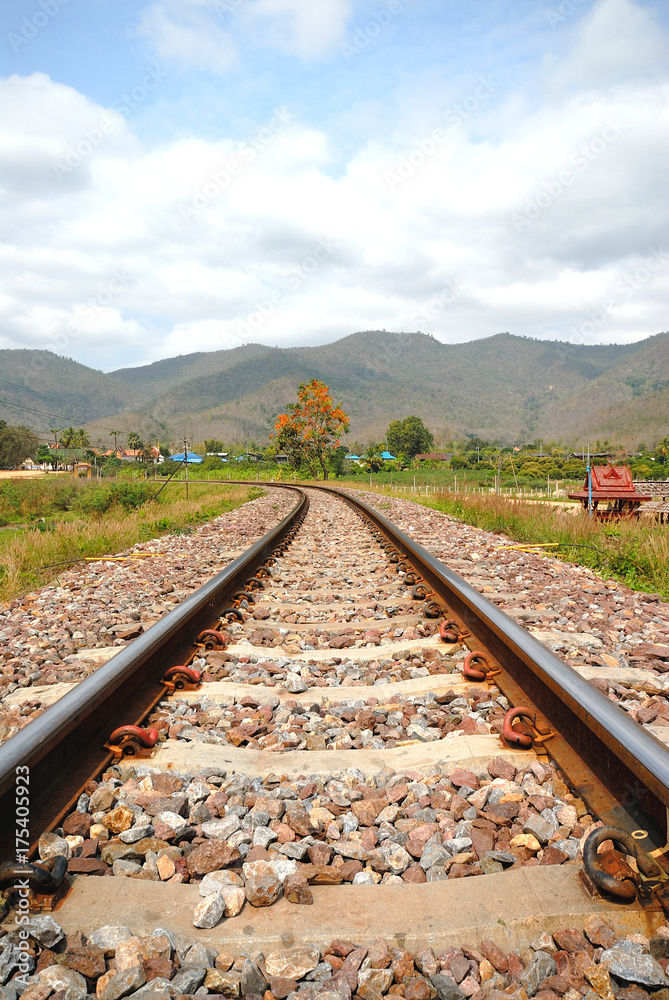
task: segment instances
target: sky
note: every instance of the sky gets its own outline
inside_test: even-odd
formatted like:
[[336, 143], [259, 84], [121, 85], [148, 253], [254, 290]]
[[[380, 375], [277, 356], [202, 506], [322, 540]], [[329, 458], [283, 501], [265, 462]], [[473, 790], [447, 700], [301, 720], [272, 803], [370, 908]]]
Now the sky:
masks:
[[668, 233], [669, 5], [658, 0], [63, 0], [9, 0], [0, 10], [0, 348], [46, 349], [105, 371], [197, 351], [219, 350], [250, 342], [286, 347], [330, 342], [360, 330], [423, 331], [448, 344], [504, 333], [585, 344], [628, 343], [667, 330]]

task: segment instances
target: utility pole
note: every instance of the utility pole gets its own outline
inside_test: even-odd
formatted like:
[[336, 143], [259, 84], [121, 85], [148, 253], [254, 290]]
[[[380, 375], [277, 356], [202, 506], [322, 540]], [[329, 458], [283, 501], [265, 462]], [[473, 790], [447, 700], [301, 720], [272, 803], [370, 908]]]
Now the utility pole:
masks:
[[188, 489], [189, 491], [188, 482], [188, 444], [187, 439], [184, 438], [184, 450], [185, 472], [185, 482], [186, 500], [188, 500]]
[[498, 496], [500, 492], [501, 476], [502, 456], [500, 451], [498, 455], [497, 470], [495, 484], [495, 492]]

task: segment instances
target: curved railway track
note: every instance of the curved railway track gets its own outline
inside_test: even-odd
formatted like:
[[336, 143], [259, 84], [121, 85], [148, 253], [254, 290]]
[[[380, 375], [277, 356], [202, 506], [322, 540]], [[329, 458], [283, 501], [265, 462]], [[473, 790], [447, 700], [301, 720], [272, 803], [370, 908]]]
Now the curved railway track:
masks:
[[[160, 925], [234, 955], [272, 952], [275, 969], [299, 947], [323, 950], [336, 938], [365, 947], [383, 937], [401, 952], [441, 951], [492, 937], [503, 947], [524, 949], [543, 933], [606, 918], [615, 931], [651, 930], [663, 923], [664, 873], [648, 856], [662, 857], [668, 838], [669, 750], [493, 604], [369, 506], [354, 497], [325, 487], [280, 486], [296, 493], [293, 512], [212, 580], [0, 747], [0, 855], [5, 889], [10, 888], [30, 870], [35, 906], [51, 907], [66, 932], [120, 924], [144, 936]], [[458, 978], [449, 962], [423, 958], [394, 984], [456, 1000], [480, 990], [482, 954], [463, 959], [478, 964]], [[602, 865], [616, 880], [594, 874], [602, 894], [581, 873], [584, 837], [596, 820], [620, 832], [618, 846], [636, 853], [646, 880], [632, 874], [621, 854], [588, 852], [590, 874]], [[16, 851], [17, 776], [30, 774], [31, 869]], [[230, 995], [259, 992], [238, 961], [194, 985]], [[350, 959], [335, 950], [330, 953], [331, 991], [339, 996], [345, 962], [349, 995], [364, 984]], [[274, 974], [257, 958], [266, 985], [283, 978], [293, 988], [298, 976]], [[133, 991], [97, 993], [107, 1000], [148, 988], [138, 977]], [[320, 985], [328, 980], [321, 964], [304, 972]], [[386, 975], [363, 980], [387, 991]], [[488, 980], [509, 974], [492, 963]]]

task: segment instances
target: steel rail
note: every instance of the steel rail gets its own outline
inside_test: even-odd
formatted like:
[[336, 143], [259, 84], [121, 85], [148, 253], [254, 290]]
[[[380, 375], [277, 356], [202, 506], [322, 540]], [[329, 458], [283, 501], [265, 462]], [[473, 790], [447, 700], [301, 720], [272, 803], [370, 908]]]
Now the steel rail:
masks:
[[192, 654], [194, 635], [215, 621], [230, 594], [269, 556], [308, 509], [307, 495], [297, 486], [281, 485], [299, 495], [298, 503], [279, 523], [225, 568], [106, 663], [56, 702], [0, 747], [0, 860], [15, 857], [16, 831], [14, 802], [17, 768], [30, 768], [31, 817], [39, 816], [39, 831], [32, 830], [33, 847], [37, 836], [56, 825], [59, 818], [74, 804], [79, 791], [87, 781], [107, 767], [112, 757], [103, 746], [104, 741], [116, 727], [127, 724], [139, 724], [165, 693], [161, 680], [169, 667], [183, 662]]

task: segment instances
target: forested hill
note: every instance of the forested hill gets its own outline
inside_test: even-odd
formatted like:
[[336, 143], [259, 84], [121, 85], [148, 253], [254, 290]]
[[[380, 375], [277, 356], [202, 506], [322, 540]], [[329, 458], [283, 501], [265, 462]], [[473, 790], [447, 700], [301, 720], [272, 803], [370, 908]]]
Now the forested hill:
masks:
[[328, 384], [351, 418], [351, 439], [381, 439], [390, 420], [412, 413], [419, 415], [442, 441], [470, 432], [512, 443], [537, 437], [575, 442], [607, 438], [634, 447], [642, 440], [649, 444], [669, 433], [669, 334], [662, 333], [631, 345], [587, 346], [517, 337], [506, 333], [461, 344], [443, 344], [426, 334], [365, 331], [323, 346], [280, 349], [255, 344], [209, 353], [200, 352], [106, 374], [43, 351], [0, 350], [0, 417], [11, 423], [23, 422], [34, 428], [99, 423], [102, 429], [91, 428], [91, 437], [104, 436], [105, 428], [134, 429], [162, 440], [176, 440], [185, 433], [195, 441], [214, 436], [228, 442], [266, 439], [277, 413], [293, 398], [298, 384], [315, 376]]

